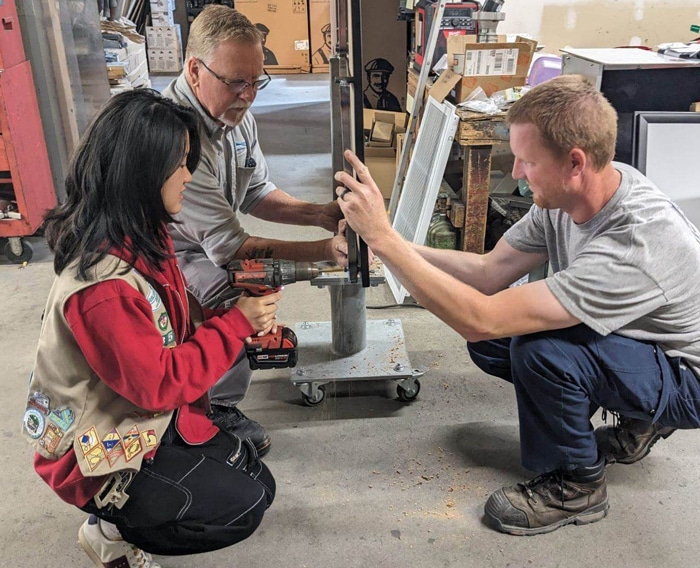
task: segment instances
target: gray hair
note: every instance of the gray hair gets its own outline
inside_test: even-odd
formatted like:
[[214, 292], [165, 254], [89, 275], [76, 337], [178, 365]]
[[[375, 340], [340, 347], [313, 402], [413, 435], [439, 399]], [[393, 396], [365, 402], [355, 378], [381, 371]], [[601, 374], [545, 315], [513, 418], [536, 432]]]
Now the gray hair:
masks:
[[262, 44], [262, 34], [250, 21], [247, 17], [236, 10], [224, 5], [208, 5], [194, 20], [190, 28], [186, 53], [186, 59], [193, 57], [207, 61], [213, 51], [220, 43], [232, 40], [244, 44]]

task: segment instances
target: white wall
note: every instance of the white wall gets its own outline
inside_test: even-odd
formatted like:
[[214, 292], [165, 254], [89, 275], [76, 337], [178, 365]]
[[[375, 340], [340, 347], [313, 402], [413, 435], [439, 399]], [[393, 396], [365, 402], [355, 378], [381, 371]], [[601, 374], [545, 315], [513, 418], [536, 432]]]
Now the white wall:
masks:
[[628, 45], [646, 45], [654, 49], [659, 43], [674, 41], [686, 42], [699, 36], [689, 30], [691, 24], [700, 24], [700, 0], [506, 0], [503, 7], [506, 18], [498, 27], [498, 34], [528, 33], [545, 46], [544, 52], [559, 54], [559, 49], [566, 46], [581, 48], [614, 47]]

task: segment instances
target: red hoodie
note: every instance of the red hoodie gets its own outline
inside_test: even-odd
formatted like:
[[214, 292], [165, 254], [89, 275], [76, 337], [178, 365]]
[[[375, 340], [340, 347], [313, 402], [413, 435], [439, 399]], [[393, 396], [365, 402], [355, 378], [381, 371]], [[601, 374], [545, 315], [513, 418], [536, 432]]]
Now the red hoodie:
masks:
[[[247, 337], [254, 333], [252, 326], [237, 308], [229, 310], [205, 310], [207, 319], [196, 331], [192, 329], [185, 290], [185, 283], [172, 251], [172, 243], [168, 240], [170, 259], [162, 264], [162, 272], [139, 259], [134, 266], [156, 289], [163, 301], [176, 336], [177, 346], [171, 349], [164, 348], [161, 334], [155, 327], [149, 302], [140, 292], [121, 279], [113, 279], [92, 285], [71, 296], [66, 302], [64, 315], [83, 354], [94, 372], [113, 390], [136, 405], [150, 411], [167, 411], [176, 409], [176, 428], [185, 441], [193, 445], [204, 443], [219, 432], [200, 407], [193, 404], [233, 365]], [[82, 477], [75, 454], [72, 448], [58, 460], [51, 460], [35, 454], [34, 466], [39, 475], [65, 502], [82, 507], [97, 493], [105, 481], [105, 477]], [[124, 251], [111, 251], [116, 256], [127, 259]]]

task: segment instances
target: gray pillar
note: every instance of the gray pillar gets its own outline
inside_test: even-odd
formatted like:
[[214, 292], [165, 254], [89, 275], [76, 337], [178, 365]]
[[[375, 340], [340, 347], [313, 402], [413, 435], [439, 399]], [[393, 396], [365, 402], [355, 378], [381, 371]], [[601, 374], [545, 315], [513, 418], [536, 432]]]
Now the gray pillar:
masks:
[[366, 292], [362, 285], [358, 284], [348, 284], [337, 286], [330, 286], [331, 304], [332, 336], [331, 350], [334, 355], [345, 357], [358, 353], [366, 347], [366, 304], [365, 300]]

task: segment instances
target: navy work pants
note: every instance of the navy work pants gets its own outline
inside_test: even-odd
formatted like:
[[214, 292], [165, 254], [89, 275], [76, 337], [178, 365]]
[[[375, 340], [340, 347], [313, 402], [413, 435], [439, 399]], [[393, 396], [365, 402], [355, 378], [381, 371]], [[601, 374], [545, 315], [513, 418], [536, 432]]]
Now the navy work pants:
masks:
[[522, 466], [539, 473], [560, 469], [567, 470], [595, 464], [599, 456], [590, 418], [599, 407], [626, 416], [677, 428], [700, 428], [700, 381], [680, 358], [669, 358], [655, 345], [612, 334], [604, 337], [582, 324], [570, 328], [496, 340], [468, 343], [468, 349], [473, 362], [485, 372], [509, 381], [514, 385], [519, 415]]
[[276, 489], [275, 482], [268, 468], [259, 460], [253, 444], [222, 431], [207, 443], [195, 446], [185, 443], [171, 423], [152, 461], [144, 461], [142, 467], [126, 490], [129, 498], [121, 509], [109, 505], [99, 510], [92, 500], [82, 509], [116, 525], [125, 540], [150, 553], [166, 555], [180, 555], [206, 552], [226, 547], [241, 541], [253, 534], [261, 522], [265, 511], [273, 501]]

